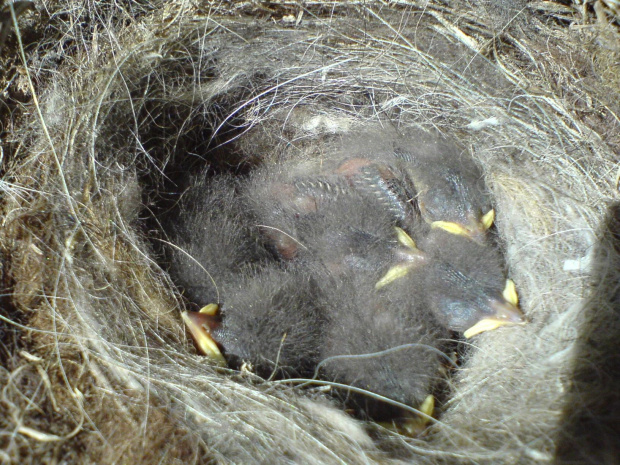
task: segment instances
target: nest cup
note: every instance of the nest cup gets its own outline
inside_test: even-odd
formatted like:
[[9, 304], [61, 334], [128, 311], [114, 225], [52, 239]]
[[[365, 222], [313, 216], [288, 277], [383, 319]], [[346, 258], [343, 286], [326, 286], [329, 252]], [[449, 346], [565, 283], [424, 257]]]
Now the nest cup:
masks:
[[[238, 16], [225, 16], [183, 3], [170, 2], [89, 31], [52, 74], [35, 67], [19, 81], [32, 99], [7, 138], [2, 181], [2, 277], [3, 281], [0, 422], [0, 460], [9, 463], [211, 463], [543, 463], [558, 460], [613, 464], [619, 401], [612, 384], [619, 378], [612, 346], [618, 335], [618, 219], [615, 187], [618, 95], [605, 92], [605, 69], [587, 65], [586, 43], [598, 51], [600, 43], [578, 35], [548, 11], [428, 2], [398, 6], [281, 7], [262, 19], [239, 7]], [[461, 368], [453, 373], [440, 418], [422, 438], [406, 438], [384, 430], [371, 439], [363, 424], [339, 411], [325, 397], [213, 366], [195, 352], [179, 315], [188, 305], [166, 273], [166, 238], [160, 222], [170, 221], [191, 173], [210, 165], [210, 175], [241, 175], [254, 167], [284, 158], [314, 159], [348, 133], [381, 126], [404, 133], [411, 127], [434, 130], [456, 140], [479, 161], [494, 199], [499, 241], [530, 324], [482, 334], [471, 341]], [[52, 58], [41, 49], [27, 59], [47, 64]], [[557, 50], [567, 46], [573, 53], [570, 64]], [[565, 9], [578, 21], [578, 10]], [[618, 53], [603, 42], [607, 54]], [[113, 17], [101, 7], [101, 18]]]

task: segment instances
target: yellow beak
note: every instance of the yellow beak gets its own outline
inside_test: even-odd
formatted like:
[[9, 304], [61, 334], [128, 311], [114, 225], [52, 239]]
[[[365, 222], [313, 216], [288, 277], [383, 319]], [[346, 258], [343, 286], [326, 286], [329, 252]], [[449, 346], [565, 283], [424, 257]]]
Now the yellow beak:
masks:
[[217, 344], [211, 336], [208, 327], [209, 318], [212, 317], [212, 309], [210, 308], [204, 312], [190, 312], [184, 311], [181, 315], [196, 344], [198, 351], [212, 359], [218, 366], [226, 366], [226, 361]]

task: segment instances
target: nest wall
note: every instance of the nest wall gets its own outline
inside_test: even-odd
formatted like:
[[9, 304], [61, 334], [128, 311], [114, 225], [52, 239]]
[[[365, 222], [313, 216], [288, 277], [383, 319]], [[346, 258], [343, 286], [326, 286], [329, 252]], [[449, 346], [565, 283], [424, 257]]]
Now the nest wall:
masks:
[[[148, 5], [46, 4], [57, 31], [42, 31], [43, 37], [73, 33], [62, 44], [62, 60], [45, 40], [25, 52], [28, 72], [16, 73], [7, 88], [22, 90], [24, 103], [16, 104], [3, 137], [2, 196], [2, 262], [0, 442], [2, 463], [616, 463], [619, 414], [614, 342], [618, 334], [618, 216], [616, 207], [618, 160], [618, 87], [610, 68], [620, 49], [611, 16], [594, 16], [596, 11], [562, 4], [414, 2], [330, 4], [324, 3], [227, 6], [170, 1]], [[498, 233], [529, 324], [482, 334], [470, 343], [461, 367], [449, 377], [450, 391], [439, 418], [422, 438], [407, 438], [385, 431], [374, 437], [322, 395], [213, 366], [194, 351], [179, 314], [188, 304], [166, 273], [166, 236], [162, 230], [185, 187], [186, 174], [210, 165], [213, 172], [240, 173], [283, 157], [315, 157], [349, 132], [379, 125], [405, 133], [410, 126], [436, 130], [460, 141], [480, 163], [496, 204]], [[21, 51], [18, 43], [9, 42], [3, 53]]]

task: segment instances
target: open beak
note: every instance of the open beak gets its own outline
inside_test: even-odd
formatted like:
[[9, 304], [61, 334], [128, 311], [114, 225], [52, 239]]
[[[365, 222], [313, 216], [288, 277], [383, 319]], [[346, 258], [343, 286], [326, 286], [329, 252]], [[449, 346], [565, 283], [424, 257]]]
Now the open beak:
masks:
[[212, 359], [218, 366], [226, 366], [226, 361], [215, 341], [211, 336], [210, 332], [213, 328], [215, 324], [214, 316], [218, 306], [214, 308], [212, 304], [205, 307], [198, 312], [190, 312], [184, 311], [181, 315], [196, 344], [198, 351]]

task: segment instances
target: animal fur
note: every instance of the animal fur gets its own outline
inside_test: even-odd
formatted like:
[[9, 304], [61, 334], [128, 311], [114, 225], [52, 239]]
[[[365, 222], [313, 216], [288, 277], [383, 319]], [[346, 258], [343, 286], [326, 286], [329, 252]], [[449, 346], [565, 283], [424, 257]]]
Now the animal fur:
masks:
[[[617, 463], [619, 406], [617, 358], [619, 265], [617, 195], [619, 99], [617, 21], [597, 2], [597, 9], [551, 2], [514, 3], [438, 1], [296, 5], [167, 2], [110, 4], [68, 1], [37, 4], [39, 24], [25, 12], [1, 49], [7, 102], [0, 115], [3, 121], [0, 240], [2, 281], [0, 374], [0, 463], [550, 463]], [[422, 438], [408, 438], [362, 424], [335, 408], [320, 391], [260, 380], [248, 373], [215, 368], [195, 352], [179, 316], [187, 303], [166, 272], [160, 223], [184, 191], [182, 174], [210, 164], [214, 172], [235, 175], [296, 150], [298, 159], [329, 149], [331, 139], [374, 124], [433, 129], [459, 140], [478, 159], [497, 208], [497, 230], [529, 324], [482, 334], [473, 340], [460, 369], [453, 373], [437, 421]]]

